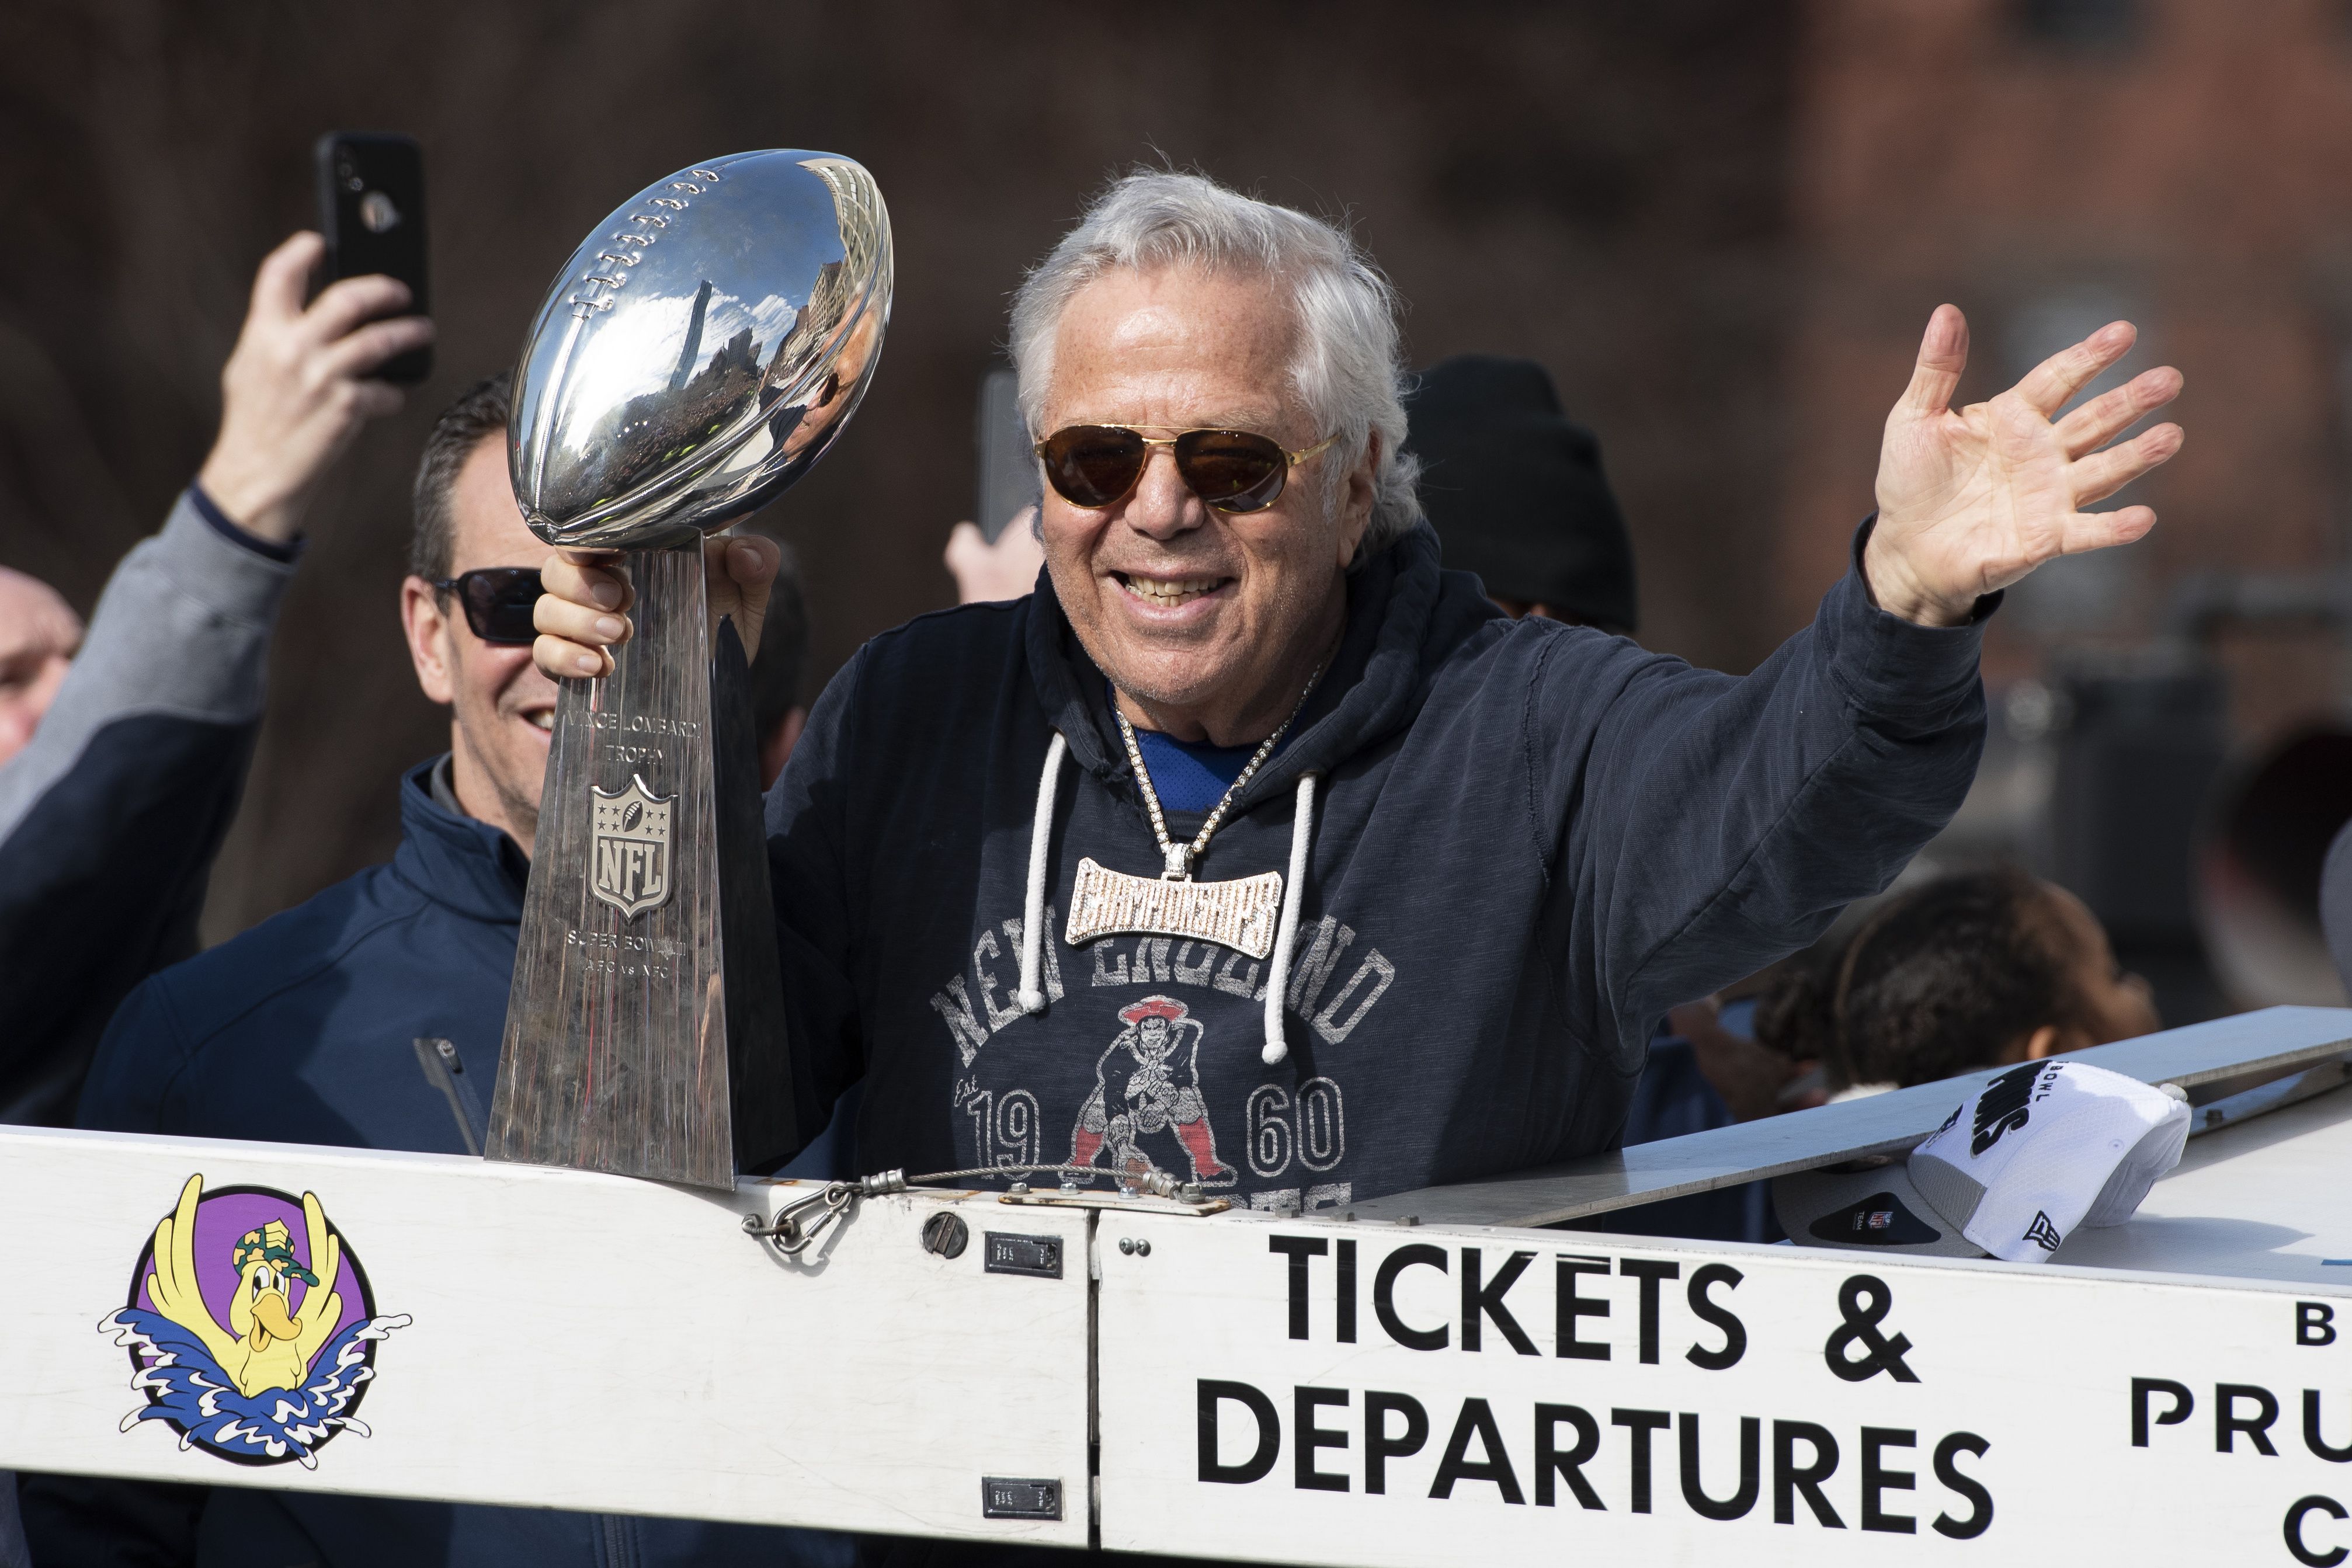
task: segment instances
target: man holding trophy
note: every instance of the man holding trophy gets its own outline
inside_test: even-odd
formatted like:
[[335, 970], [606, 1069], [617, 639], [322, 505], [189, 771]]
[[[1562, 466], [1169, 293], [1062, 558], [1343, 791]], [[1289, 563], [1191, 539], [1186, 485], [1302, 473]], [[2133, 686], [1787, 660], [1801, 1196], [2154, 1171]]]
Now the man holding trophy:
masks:
[[[1188, 175], [1147, 172], [1116, 183], [1022, 287], [1011, 324], [1023, 405], [1044, 471], [1046, 580], [1027, 599], [930, 615], [871, 641], [830, 684], [766, 807], [764, 869], [719, 827], [719, 870], [769, 878], [785, 1030], [755, 1018], [728, 1043], [738, 1073], [769, 1080], [734, 1134], [744, 1167], [814, 1126], [849, 1082], [866, 1082], [857, 1135], [864, 1167], [1058, 1174], [1082, 1185], [1184, 1184], [1275, 1213], [1317, 1208], [1588, 1155], [1615, 1139], [1655, 1019], [1809, 941], [1850, 900], [1879, 891], [1958, 806], [1984, 734], [1978, 646], [2000, 590], [2055, 556], [2128, 543], [2154, 524], [2148, 507], [2085, 512], [2179, 449], [2174, 424], [2108, 445], [2180, 389], [2168, 368], [2060, 413], [2134, 338], [2119, 322], [2054, 357], [1989, 403], [1950, 408], [1968, 348], [1960, 313], [1939, 308], [1885, 433], [1874, 513], [1812, 623], [1745, 678], [1696, 669], [1591, 629], [1500, 617], [1469, 577], [1442, 572], [1404, 455], [1395, 301], [1365, 256], [1336, 228]], [[584, 714], [694, 591], [675, 550], [661, 564], [562, 554], [544, 566], [536, 660]], [[577, 1071], [555, 1065], [516, 1092], [512, 1155], [576, 1160]], [[708, 547], [708, 606], [755, 646], [769, 558], [740, 540]], [[604, 803], [634, 782], [614, 768], [592, 786]], [[652, 1175], [658, 1158], [593, 1159]], [[788, 1050], [790, 1106], [772, 1098]]]
[[[488, 388], [436, 470], [455, 524], [407, 591], [419, 678], [449, 682], [463, 754], [469, 700], [499, 743], [404, 780], [413, 838], [465, 872], [437, 892], [395, 862], [149, 984], [110, 1032], [84, 1120], [151, 1131], [368, 1143], [396, 1068], [458, 1112], [427, 1142], [722, 1189], [791, 1155], [857, 1080], [862, 1166], [1198, 1191], [1281, 1214], [1532, 1166], [1603, 1149], [1616, 1137], [1657, 1016], [1801, 946], [1852, 899], [1878, 891], [1959, 804], [1984, 733], [1977, 650], [2000, 591], [2052, 558], [2138, 538], [2151, 511], [2084, 512], [2179, 449], [2173, 424], [2108, 445], [2180, 390], [2168, 368], [2061, 413], [2133, 340], [2120, 322], [2052, 359], [1990, 403], [1950, 409], [1968, 345], [1958, 311], [1938, 308], [1881, 449], [1876, 509], [1811, 625], [1745, 678], [1696, 669], [1591, 628], [1502, 616], [1470, 576], [1443, 573], [1405, 454], [1396, 305], [1383, 279], [1337, 228], [1188, 175], [1147, 172], [1116, 183], [1022, 287], [1011, 324], [1023, 407], [1042, 467], [1046, 580], [1028, 598], [930, 615], [869, 642], [824, 693], [761, 817], [743, 682], [776, 565], [772, 545], [714, 535], [803, 474], [844, 428], [874, 370], [889, 309], [892, 256], [883, 203], [864, 169], [829, 154], [772, 151], [710, 161], [655, 183], [605, 220], [566, 265], [531, 330], [509, 401]], [[326, 1560], [749, 1561], [841, 1547], [752, 1532], [224, 1489], [203, 1527]], [[366, 900], [489, 934], [449, 947], [450, 966], [515, 946], [502, 1038], [460, 1085], [436, 1040], [349, 1012], [332, 978]], [[100, 1538], [194, 1531], [194, 1500], [149, 1498], [144, 1526], [94, 1489], [57, 1500]], [[411, 1010], [446, 998], [449, 969], [407, 974], [415, 943], [375, 959]], [[530, 677], [517, 612], [539, 540], [564, 548], [541, 569]], [[548, 759], [536, 797], [510, 774], [544, 736]], [[328, 956], [296, 972], [283, 946], [305, 939]], [[250, 1032], [274, 1008], [289, 1021], [274, 1046]]]

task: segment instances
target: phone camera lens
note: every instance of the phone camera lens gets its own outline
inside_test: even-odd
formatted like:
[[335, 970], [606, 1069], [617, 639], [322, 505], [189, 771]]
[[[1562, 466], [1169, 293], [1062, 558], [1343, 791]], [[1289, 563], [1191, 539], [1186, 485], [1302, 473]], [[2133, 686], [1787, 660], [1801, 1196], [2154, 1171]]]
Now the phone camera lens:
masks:
[[356, 174], [347, 175], [343, 183], [347, 190], [356, 193], [364, 189], [364, 180]]

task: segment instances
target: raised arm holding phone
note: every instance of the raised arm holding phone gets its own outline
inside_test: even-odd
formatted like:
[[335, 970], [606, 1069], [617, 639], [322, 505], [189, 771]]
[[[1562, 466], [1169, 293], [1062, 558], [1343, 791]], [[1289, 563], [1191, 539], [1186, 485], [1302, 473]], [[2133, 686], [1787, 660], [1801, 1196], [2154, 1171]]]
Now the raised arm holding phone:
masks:
[[233, 815], [261, 711], [268, 643], [312, 499], [324, 475], [368, 422], [398, 410], [404, 394], [373, 376], [387, 361], [431, 342], [432, 322], [406, 313], [408, 286], [381, 275], [341, 278], [304, 300], [327, 246], [307, 231], [286, 239], [260, 263], [239, 339], [223, 371], [219, 434], [194, 484], [177, 499], [162, 530], [130, 552], [108, 585], [80, 650], [13, 756], [0, 753], [0, 1122], [68, 1123], [91, 1051], [118, 1002], [147, 973], [193, 952], [207, 871]]

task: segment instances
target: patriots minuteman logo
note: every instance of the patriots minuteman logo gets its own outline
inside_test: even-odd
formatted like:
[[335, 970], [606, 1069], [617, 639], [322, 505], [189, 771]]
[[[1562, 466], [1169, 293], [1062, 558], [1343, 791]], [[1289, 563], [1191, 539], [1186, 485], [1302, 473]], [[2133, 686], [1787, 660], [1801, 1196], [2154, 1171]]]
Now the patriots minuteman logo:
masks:
[[631, 919], [667, 902], [671, 893], [671, 827], [675, 796], [656, 797], [640, 776], [633, 776], [629, 788], [613, 794], [591, 785], [593, 832], [590, 888], [595, 897]]

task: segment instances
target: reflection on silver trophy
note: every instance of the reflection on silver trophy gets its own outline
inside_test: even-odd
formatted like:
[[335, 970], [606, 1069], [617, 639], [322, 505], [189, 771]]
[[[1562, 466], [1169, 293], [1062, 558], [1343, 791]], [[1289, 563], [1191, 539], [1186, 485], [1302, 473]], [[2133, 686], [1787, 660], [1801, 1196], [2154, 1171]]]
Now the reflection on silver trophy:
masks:
[[598, 225], [564, 267], [536, 318], [517, 372], [509, 472], [525, 519], [541, 539], [567, 548], [621, 551], [636, 592], [635, 633], [605, 679], [565, 681], [554, 725], [539, 841], [524, 912], [488, 1152], [490, 1157], [592, 1168], [720, 1187], [797, 1145], [741, 646], [730, 623], [709, 630], [699, 541], [767, 502], [808, 470], [842, 432], [871, 378], [888, 319], [893, 267], [887, 216], [874, 180], [856, 162], [819, 152], [767, 151], [700, 162], [647, 188]]

